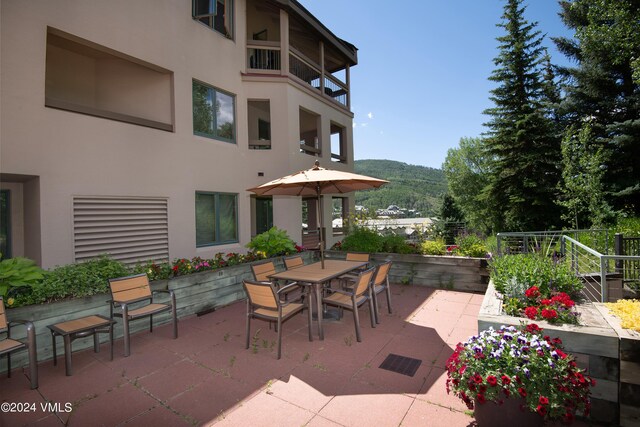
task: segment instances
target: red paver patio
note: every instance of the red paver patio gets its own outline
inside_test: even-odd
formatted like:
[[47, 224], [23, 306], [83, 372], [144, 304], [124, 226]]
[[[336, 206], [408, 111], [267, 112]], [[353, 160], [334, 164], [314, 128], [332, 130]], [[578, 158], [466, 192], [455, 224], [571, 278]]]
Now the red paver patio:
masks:
[[[74, 375], [66, 378], [63, 364], [54, 367], [50, 360], [40, 364], [40, 389], [30, 390], [26, 370], [16, 370], [12, 379], [0, 378], [0, 401], [36, 403], [35, 411], [28, 413], [0, 413], [0, 426], [36, 425], [41, 426], [117, 426], [178, 426], [201, 425], [258, 426], [467, 426], [475, 424], [460, 400], [446, 394], [444, 366], [456, 343], [477, 332], [477, 317], [483, 295], [400, 285], [392, 285], [394, 314], [388, 314], [385, 301], [381, 303], [381, 324], [372, 330], [367, 310], [361, 310], [362, 343], [356, 342], [352, 315], [346, 311], [341, 321], [325, 321], [325, 341], [319, 341], [314, 321], [314, 342], [307, 341], [306, 316], [297, 316], [283, 325], [283, 355], [280, 361], [275, 358], [276, 332], [265, 322], [253, 321], [251, 347], [245, 351], [245, 303], [239, 302], [201, 317], [192, 317], [180, 320], [178, 340], [171, 339], [171, 325], [155, 328], [153, 334], [141, 333], [132, 336], [132, 355], [124, 359], [122, 339], [116, 340], [114, 361], [109, 361], [107, 345], [96, 355], [91, 349], [73, 354]], [[414, 377], [386, 371], [378, 367], [389, 353], [423, 360]], [[62, 412], [43, 411], [39, 404], [48, 402], [60, 404]], [[66, 403], [74, 405], [70, 413], [63, 412]]]

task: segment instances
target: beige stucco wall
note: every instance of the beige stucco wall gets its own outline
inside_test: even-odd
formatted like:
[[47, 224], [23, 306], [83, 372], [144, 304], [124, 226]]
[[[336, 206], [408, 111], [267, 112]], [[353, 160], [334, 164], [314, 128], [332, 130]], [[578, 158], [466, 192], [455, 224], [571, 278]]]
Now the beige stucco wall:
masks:
[[[353, 164], [337, 165], [330, 162], [330, 121], [338, 123], [348, 130], [348, 157], [353, 160], [351, 115], [311, 95], [285, 79], [266, 82], [243, 79], [245, 59], [245, 1], [236, 0], [235, 40], [230, 40], [192, 19], [190, 2], [165, 0], [90, 2], [66, 0], [2, 0], [0, 30], [0, 173], [39, 176], [39, 200], [29, 202], [39, 213], [30, 217], [30, 231], [24, 235], [30, 246], [41, 246], [41, 265], [48, 267], [73, 262], [73, 232], [72, 199], [74, 195], [154, 196], [169, 199], [169, 258], [199, 256], [210, 257], [219, 252], [242, 251], [251, 237], [251, 196], [245, 189], [292, 172], [311, 167], [315, 158], [298, 152], [298, 111], [301, 106], [322, 116], [323, 165], [350, 170]], [[48, 25], [173, 72], [173, 103], [175, 133], [44, 107], [46, 37]], [[192, 78], [236, 94], [236, 145], [192, 134]], [[239, 244], [195, 248], [195, 191], [238, 193]], [[247, 99], [270, 99], [272, 150], [248, 150]], [[299, 198], [274, 198], [274, 221], [276, 226], [286, 229], [295, 240], [300, 240], [301, 203]], [[325, 203], [325, 218], [331, 219], [330, 203]], [[33, 242], [35, 232], [39, 235], [39, 245]]]

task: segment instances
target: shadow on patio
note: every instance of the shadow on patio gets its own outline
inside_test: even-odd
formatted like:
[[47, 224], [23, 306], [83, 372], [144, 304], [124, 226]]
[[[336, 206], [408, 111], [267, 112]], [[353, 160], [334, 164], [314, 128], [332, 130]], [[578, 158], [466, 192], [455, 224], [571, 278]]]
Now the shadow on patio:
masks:
[[[0, 413], [0, 425], [122, 425], [209, 425], [335, 425], [413, 426], [418, 425], [466, 426], [473, 422], [461, 400], [446, 394], [444, 366], [456, 343], [477, 332], [477, 321], [482, 295], [393, 284], [393, 314], [388, 314], [384, 297], [380, 299], [381, 324], [372, 330], [367, 310], [361, 310], [362, 343], [356, 342], [352, 315], [347, 311], [342, 320], [325, 322], [325, 341], [319, 341], [314, 321], [314, 342], [307, 341], [306, 316], [297, 316], [283, 325], [283, 359], [275, 359], [276, 332], [265, 322], [252, 321], [253, 341], [249, 350], [244, 349], [245, 305], [242, 301], [200, 317], [190, 317], [180, 321], [180, 337], [173, 341], [170, 325], [156, 328], [154, 334], [142, 333], [132, 336], [132, 356], [124, 359], [122, 339], [116, 341], [113, 362], [109, 361], [108, 348], [105, 344], [97, 355], [90, 350], [73, 353], [74, 376], [65, 377], [63, 361], [55, 368], [51, 360], [40, 364], [40, 389], [29, 390], [28, 378], [19, 370], [12, 379], [0, 378], [0, 401], [35, 404], [29, 413]], [[413, 378], [378, 368], [390, 353], [422, 360]], [[48, 402], [62, 406], [60, 412], [45, 411], [40, 405]], [[71, 413], [64, 412], [65, 403], [74, 403]]]

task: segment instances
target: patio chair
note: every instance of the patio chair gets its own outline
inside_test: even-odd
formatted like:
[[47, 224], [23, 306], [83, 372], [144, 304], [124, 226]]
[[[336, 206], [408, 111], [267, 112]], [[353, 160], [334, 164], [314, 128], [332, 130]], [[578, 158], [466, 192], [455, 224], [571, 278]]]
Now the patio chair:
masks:
[[[262, 262], [256, 263], [251, 265], [251, 268], [255, 281], [265, 283], [271, 283], [270, 275], [277, 273], [274, 262], [270, 260]], [[283, 294], [286, 301], [288, 298], [288, 294], [296, 290], [302, 289], [297, 282], [291, 282], [286, 284], [287, 289]], [[277, 282], [275, 287], [280, 288], [279, 284]], [[288, 287], [288, 285], [296, 285], [293, 287]]]
[[[173, 323], [173, 337], [177, 340], [178, 334], [175, 293], [170, 290], [165, 290], [151, 291], [148, 278], [146, 273], [119, 278], [109, 279], [110, 288], [112, 299], [108, 301], [110, 308], [110, 318], [118, 317], [122, 318], [124, 334], [124, 357], [130, 356], [130, 328], [129, 323], [134, 320], [149, 317], [149, 331], [153, 333], [153, 315], [167, 311], [171, 311], [171, 315]], [[153, 296], [158, 293], [168, 293], [170, 297], [170, 304], [154, 303]], [[119, 313], [113, 310], [120, 308]]]
[[360, 326], [358, 312], [358, 308], [368, 301], [372, 328], [376, 328], [373, 300], [371, 294], [371, 288], [370, 286], [375, 269], [371, 268], [360, 273], [352, 289], [335, 289], [332, 294], [327, 296], [322, 299], [323, 304], [334, 306], [343, 309], [351, 310], [353, 312], [357, 341], [361, 342]]
[[304, 266], [304, 261], [301, 255], [296, 255], [286, 258], [284, 258], [284, 263], [287, 270], [288, 270]]
[[343, 289], [350, 289], [353, 283], [358, 277], [358, 273], [367, 270], [369, 267], [370, 258], [370, 254], [368, 253], [348, 252], [346, 255], [346, 261], [366, 262], [368, 264], [352, 272], [346, 274], [338, 277], [338, 281]]
[[[4, 302], [0, 296], [0, 336], [4, 334], [4, 338], [0, 338], [0, 356], [7, 355], [7, 376], [11, 378], [11, 353], [25, 349], [28, 353], [30, 375], [31, 389], [38, 389], [38, 377], [37, 356], [36, 337], [35, 328], [32, 322], [23, 320], [18, 320], [8, 321], [6, 315]], [[25, 342], [13, 339], [11, 335], [12, 329], [16, 325], [25, 325], [27, 335]]]
[[372, 287], [372, 294], [374, 305], [376, 323], [380, 323], [379, 318], [379, 306], [377, 298], [377, 294], [387, 291], [386, 292], [387, 305], [389, 314], [392, 314], [391, 299], [391, 294], [388, 276], [392, 261], [388, 261], [377, 266], [371, 287]]
[[308, 325], [309, 341], [312, 341], [312, 319], [311, 311], [308, 306], [308, 298], [306, 303], [288, 302], [280, 300], [280, 295], [286, 292], [287, 288], [296, 287], [298, 285], [290, 285], [284, 286], [277, 290], [273, 283], [243, 280], [243, 286], [247, 295], [246, 349], [249, 349], [250, 339], [250, 324], [252, 318], [264, 320], [270, 322], [276, 322], [276, 330], [278, 334], [277, 344], [278, 346], [277, 355], [277, 359], [281, 359], [282, 324], [296, 314], [301, 313], [306, 308], [308, 312]]

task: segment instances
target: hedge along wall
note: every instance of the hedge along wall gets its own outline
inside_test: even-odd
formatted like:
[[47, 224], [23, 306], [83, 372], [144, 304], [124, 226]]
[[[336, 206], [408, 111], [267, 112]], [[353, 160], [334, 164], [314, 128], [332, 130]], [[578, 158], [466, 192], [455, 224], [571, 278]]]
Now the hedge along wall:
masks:
[[[455, 256], [439, 256], [408, 254], [379, 253], [371, 255], [371, 260], [375, 265], [389, 260], [393, 262], [389, 275], [390, 283], [401, 284], [410, 284], [429, 287], [461, 291], [485, 292], [489, 281], [489, 275], [486, 258], [474, 258]], [[347, 252], [337, 251], [327, 251], [327, 257], [344, 259]]]
[[[246, 279], [253, 279], [249, 263], [217, 270], [202, 272], [160, 281], [151, 282], [152, 289], [157, 290], [169, 289], [174, 291], [176, 298], [178, 319], [200, 313], [202, 314], [246, 298], [241, 282]], [[101, 294], [89, 297], [72, 299], [56, 302], [16, 308], [7, 310], [8, 320], [16, 319], [29, 320], [34, 323], [36, 334], [38, 362], [53, 358], [51, 334], [47, 326], [61, 322], [95, 314], [101, 314], [109, 318], [109, 294]], [[12, 353], [12, 367], [16, 368], [28, 365], [27, 351]], [[93, 346], [93, 336], [73, 341], [72, 347], [75, 351]], [[129, 323], [132, 333], [148, 329], [148, 318]], [[154, 315], [154, 326], [171, 322], [170, 312]], [[59, 361], [63, 363], [64, 353], [63, 339], [59, 337], [56, 342]], [[123, 335], [121, 319], [116, 318], [115, 339], [120, 339]], [[18, 339], [25, 337], [24, 327], [17, 326], [12, 331], [12, 336]], [[154, 302], [169, 303], [169, 294], [160, 293], [154, 298]], [[312, 251], [302, 253], [305, 263], [311, 262], [315, 255]], [[276, 271], [284, 270], [283, 258], [275, 258]], [[0, 372], [6, 372], [6, 357], [0, 359]], [[102, 343], [108, 341], [108, 334], [98, 334]], [[135, 344], [132, 344], [134, 349], [131, 357], [135, 357]], [[115, 352], [113, 357], [122, 357]], [[107, 351], [104, 345], [101, 351]]]

